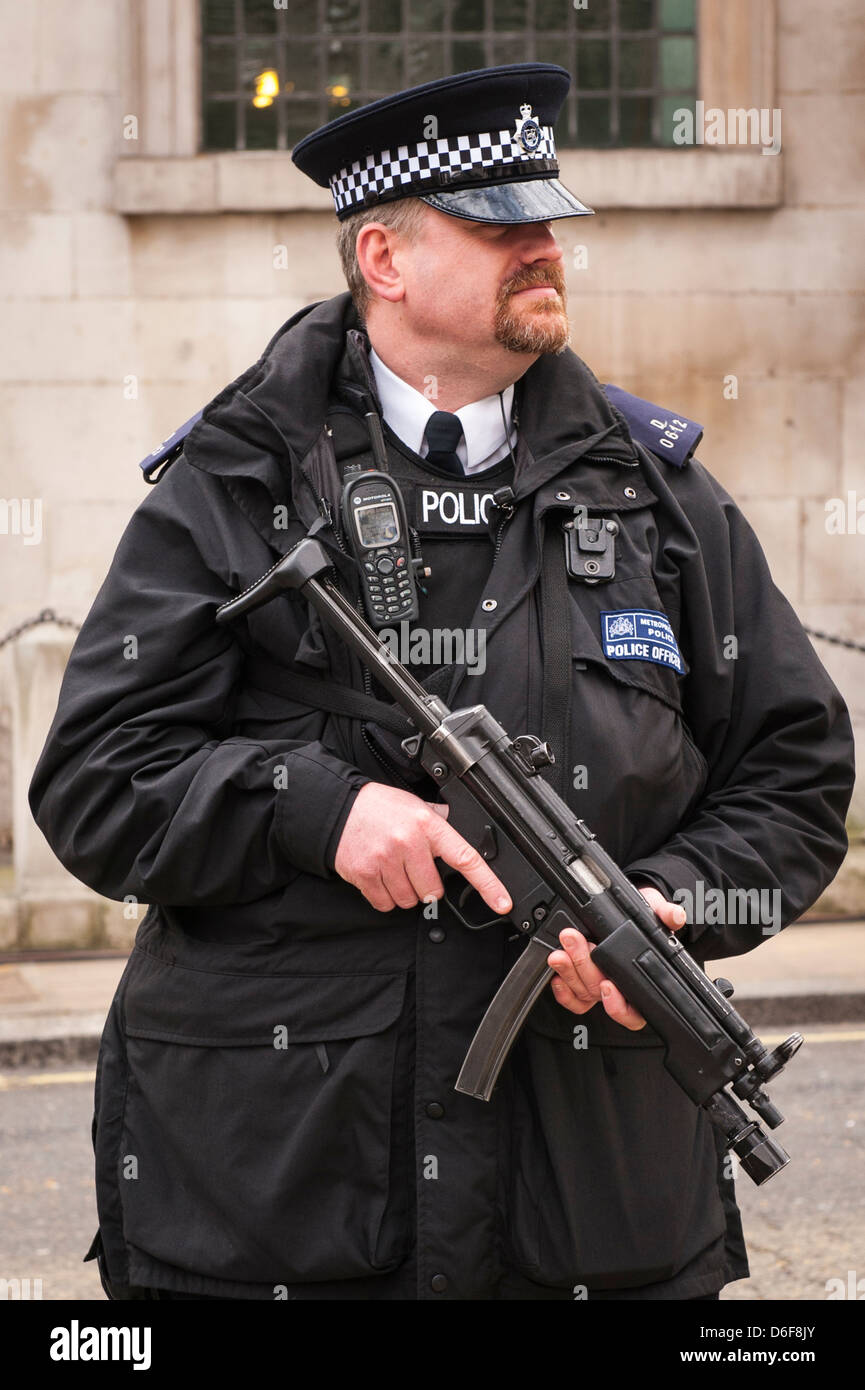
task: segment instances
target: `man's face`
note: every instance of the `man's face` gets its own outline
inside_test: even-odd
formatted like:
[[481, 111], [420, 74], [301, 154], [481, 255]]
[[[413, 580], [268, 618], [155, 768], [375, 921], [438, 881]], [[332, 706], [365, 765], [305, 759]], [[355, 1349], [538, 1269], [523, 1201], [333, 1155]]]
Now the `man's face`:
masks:
[[447, 215], [427, 205], [422, 227], [415, 241], [403, 245], [401, 261], [407, 291], [401, 308], [410, 318], [412, 331], [463, 347], [468, 352], [487, 352], [495, 343], [514, 354], [560, 353], [569, 343], [569, 327], [561, 249], [547, 223], [497, 224], [476, 222]]

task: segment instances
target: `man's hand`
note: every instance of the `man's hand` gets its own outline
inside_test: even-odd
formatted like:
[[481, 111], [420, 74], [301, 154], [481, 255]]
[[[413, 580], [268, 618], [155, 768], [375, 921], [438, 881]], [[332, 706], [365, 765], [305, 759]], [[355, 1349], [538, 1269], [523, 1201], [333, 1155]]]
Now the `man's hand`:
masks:
[[[553, 951], [548, 958], [548, 965], [556, 971], [551, 987], [556, 1000], [574, 1014], [584, 1014], [601, 999], [608, 1015], [627, 1029], [635, 1031], [646, 1026], [646, 1019], [627, 1002], [615, 984], [605, 978], [599, 968], [591, 963], [593, 947], [577, 929], [565, 928], [559, 938], [564, 949]], [[682, 928], [686, 919], [684, 908], [666, 900], [658, 890], [647, 886], [638, 889], [664, 925], [674, 931]]]
[[494, 912], [507, 913], [513, 905], [506, 888], [469, 843], [447, 823], [448, 805], [427, 802], [409, 792], [371, 781], [361, 788], [346, 821], [335, 856], [334, 869], [344, 879], [357, 887], [375, 909], [383, 912], [415, 906], [419, 901], [442, 898], [444, 888], [433, 858], [438, 857], [468, 880]]

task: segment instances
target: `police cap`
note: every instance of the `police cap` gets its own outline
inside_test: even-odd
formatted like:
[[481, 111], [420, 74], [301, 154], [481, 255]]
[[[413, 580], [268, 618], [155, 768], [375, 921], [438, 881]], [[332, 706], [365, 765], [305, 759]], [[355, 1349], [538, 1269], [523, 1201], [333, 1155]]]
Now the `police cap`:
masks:
[[593, 212], [559, 182], [553, 128], [570, 86], [570, 73], [555, 64], [525, 63], [464, 72], [418, 86], [362, 106], [326, 124], [297, 143], [292, 153], [293, 162], [319, 185], [331, 189], [338, 218], [404, 197], [416, 197], [447, 214], [472, 220], [499, 223], [540, 222]]

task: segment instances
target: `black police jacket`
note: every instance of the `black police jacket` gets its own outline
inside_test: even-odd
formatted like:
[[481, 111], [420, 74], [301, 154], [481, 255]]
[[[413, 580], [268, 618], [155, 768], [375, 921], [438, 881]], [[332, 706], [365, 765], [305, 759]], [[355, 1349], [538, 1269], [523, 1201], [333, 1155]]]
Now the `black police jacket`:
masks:
[[[102, 1267], [112, 1284], [251, 1298], [696, 1297], [748, 1272], [732, 1181], [706, 1119], [666, 1073], [657, 1035], [623, 1030], [597, 1008], [577, 1018], [546, 993], [534, 1010], [488, 1105], [452, 1087], [471, 1036], [516, 951], [506, 926], [467, 932], [442, 904], [380, 914], [332, 870], [338, 840], [358, 789], [368, 780], [388, 781], [374, 729], [284, 694], [291, 671], [363, 688], [361, 669], [302, 599], [284, 597], [227, 628], [214, 623], [216, 608], [253, 581], [313, 525], [349, 592], [356, 580], [332, 526], [339, 470], [328, 415], [357, 321], [347, 294], [301, 311], [278, 332], [257, 363], [211, 401], [176, 460], [135, 512], [72, 652], [49, 736], [29, 790], [33, 814], [61, 862], [86, 885], [111, 898], [149, 904], [106, 1023], [98, 1066], [94, 1126]], [[563, 623], [572, 651], [568, 798], [633, 880], [694, 899], [755, 889], [779, 908], [768, 925], [695, 909], [682, 937], [700, 961], [748, 951], [809, 906], [839, 868], [853, 774], [849, 716], [789, 605], [774, 586], [755, 535], [723, 488], [696, 461], [678, 468], [638, 448], [585, 364], [571, 352], [539, 359], [518, 383], [519, 433], [513, 507], [490, 530], [484, 567], [442, 563], [448, 536], [436, 536], [440, 614], [465, 603], [466, 573], [474, 574], [471, 622], [487, 634], [485, 671], [452, 670], [450, 703], [485, 703], [510, 733], [539, 732], [545, 695], [539, 585], [543, 535], [584, 505], [590, 514], [619, 520], [615, 578], [592, 587], [570, 576]], [[407, 476], [425, 465], [389, 440], [392, 459]], [[558, 541], [545, 563], [565, 563]], [[768, 1198], [783, 1201], [782, 1175]]]

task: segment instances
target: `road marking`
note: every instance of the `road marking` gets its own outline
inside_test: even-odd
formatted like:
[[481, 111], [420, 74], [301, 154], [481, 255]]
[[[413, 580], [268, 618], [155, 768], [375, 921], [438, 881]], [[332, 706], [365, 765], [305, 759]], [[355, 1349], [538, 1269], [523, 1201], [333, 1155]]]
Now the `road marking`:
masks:
[[21, 1077], [0, 1074], [0, 1091], [32, 1086], [91, 1082], [95, 1081], [96, 1070], [87, 1071], [77, 1071], [50, 1073]]
[[[865, 1029], [838, 1031], [830, 1031], [823, 1033], [804, 1033], [805, 1045], [809, 1046], [815, 1043], [861, 1041], [865, 1040]], [[784, 1041], [789, 1034], [782, 1033], [760, 1034], [761, 1041], [767, 1045], [773, 1045]], [[807, 1024], [802, 1026], [807, 1028]]]

